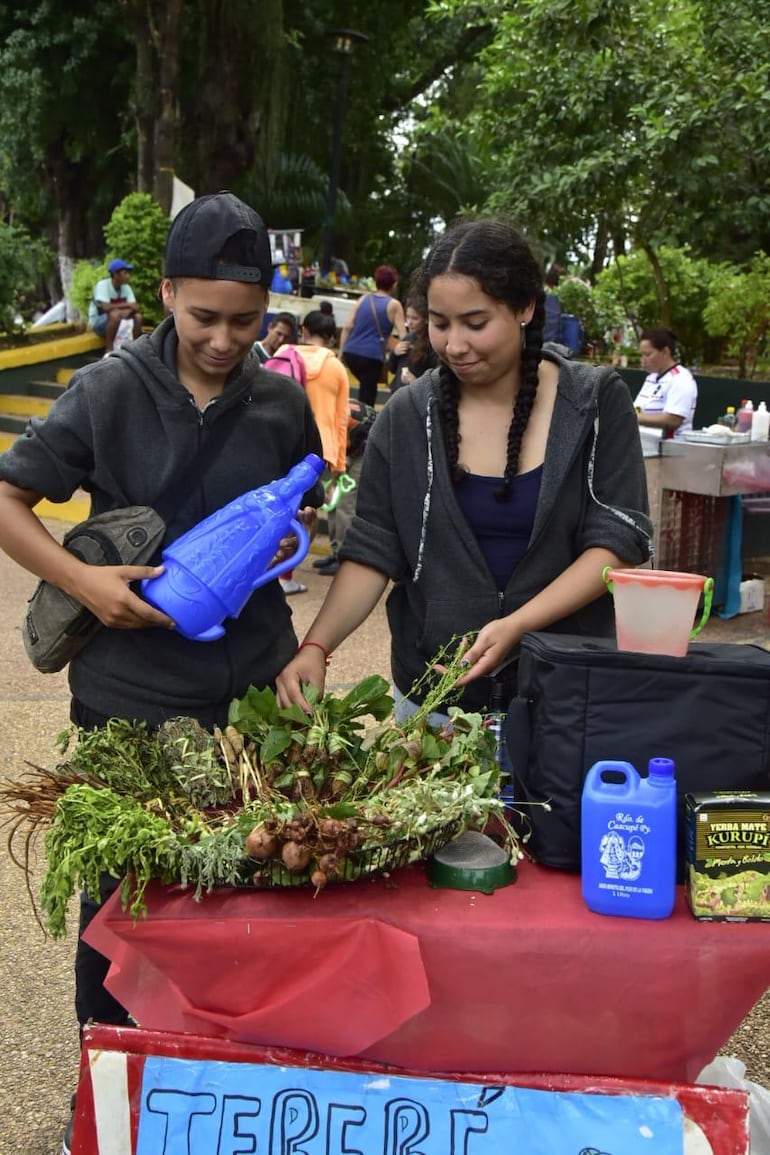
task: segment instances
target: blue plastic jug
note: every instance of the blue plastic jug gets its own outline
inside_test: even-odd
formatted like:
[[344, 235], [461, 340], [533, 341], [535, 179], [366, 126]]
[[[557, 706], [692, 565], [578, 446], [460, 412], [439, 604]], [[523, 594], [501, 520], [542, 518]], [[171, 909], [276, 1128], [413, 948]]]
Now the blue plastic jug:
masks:
[[579, 353], [581, 349], [581, 326], [579, 318], [575, 315], [564, 313], [561, 318], [561, 334], [560, 339], [561, 343], [565, 345], [574, 353]]
[[[302, 495], [314, 486], [324, 469], [324, 461], [310, 453], [284, 477], [242, 495], [199, 523], [162, 551], [164, 574], [140, 582], [143, 596], [152, 605], [169, 615], [182, 635], [192, 640], [205, 641], [215, 640], [224, 634], [223, 619], [237, 617], [254, 590], [293, 568], [305, 557], [310, 544], [308, 532], [297, 517]], [[290, 558], [268, 568], [282, 538], [294, 531], [298, 540], [298, 549]]]
[[582, 794], [581, 830], [582, 893], [588, 907], [599, 914], [655, 919], [666, 918], [672, 913], [675, 899], [676, 871], [676, 827], [677, 799], [673, 760], [653, 757], [649, 763], [648, 777], [643, 779], [630, 763], [621, 761], [601, 761], [593, 764], [586, 777]]

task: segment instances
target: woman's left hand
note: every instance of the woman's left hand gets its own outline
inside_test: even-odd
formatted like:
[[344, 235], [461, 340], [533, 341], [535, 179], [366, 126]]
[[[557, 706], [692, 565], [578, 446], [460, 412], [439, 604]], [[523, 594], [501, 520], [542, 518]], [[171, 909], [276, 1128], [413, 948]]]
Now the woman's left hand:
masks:
[[482, 676], [490, 676], [503, 664], [520, 640], [522, 632], [517, 626], [512, 615], [489, 623], [481, 629], [462, 660], [469, 668], [458, 680], [457, 685], [462, 686]]

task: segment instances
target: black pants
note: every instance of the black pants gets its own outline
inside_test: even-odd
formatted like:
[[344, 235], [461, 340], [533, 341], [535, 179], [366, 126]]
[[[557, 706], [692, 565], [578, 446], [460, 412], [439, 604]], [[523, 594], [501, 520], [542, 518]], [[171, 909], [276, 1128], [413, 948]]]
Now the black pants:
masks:
[[358, 380], [359, 384], [359, 399], [364, 403], [373, 407], [376, 403], [378, 388], [383, 366], [383, 361], [353, 354], [343, 353], [342, 360]]
[[[110, 960], [84, 942], [82, 936], [89, 924], [98, 912], [101, 906], [120, 885], [120, 880], [104, 873], [100, 879], [100, 889], [98, 899], [83, 890], [80, 896], [80, 913], [75, 962], [75, 1003], [77, 1019], [81, 1029], [90, 1020], [113, 1025], [125, 1025], [129, 1020], [128, 1011], [104, 988], [104, 982], [110, 966]], [[107, 718], [89, 709], [74, 698], [70, 710], [71, 722], [84, 729], [102, 728], [106, 723]]]
[[76, 1015], [81, 1028], [90, 1021], [124, 1026], [129, 1020], [128, 1011], [105, 989], [104, 982], [110, 966], [110, 960], [87, 944], [82, 937], [87, 927], [101, 907], [120, 885], [120, 880], [104, 873], [100, 879], [99, 899], [94, 899], [84, 889], [80, 897], [80, 913], [75, 962], [76, 993], [75, 998]]

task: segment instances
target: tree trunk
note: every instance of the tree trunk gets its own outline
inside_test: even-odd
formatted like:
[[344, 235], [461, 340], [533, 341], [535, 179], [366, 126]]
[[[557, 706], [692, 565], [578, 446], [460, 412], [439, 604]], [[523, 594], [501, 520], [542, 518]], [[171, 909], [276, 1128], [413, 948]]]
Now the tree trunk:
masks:
[[85, 322], [86, 318], [80, 318], [79, 311], [71, 304], [70, 293], [74, 268], [76, 261], [74, 255], [76, 240], [76, 232], [74, 215], [66, 200], [61, 200], [59, 206], [58, 265], [63, 294], [66, 304], [66, 321], [71, 322], [81, 320]]
[[189, 170], [180, 174], [202, 194], [230, 187], [252, 168], [258, 156], [261, 169], [270, 176], [277, 172], [278, 161], [285, 139], [288, 105], [288, 84], [283, 9], [283, 0], [263, 0], [257, 5], [251, 0], [201, 0], [197, 33], [199, 66], [194, 99], [187, 106], [181, 146], [188, 160]]
[[65, 319], [67, 323], [86, 321], [85, 317], [81, 318], [79, 311], [72, 305], [70, 294], [75, 263], [75, 259], [60, 252], [58, 256], [58, 264], [59, 274], [62, 286], [62, 293], [65, 300]]
[[662, 326], [670, 330], [671, 326], [671, 309], [668, 289], [661, 266], [656, 254], [648, 242], [642, 242], [642, 248], [650, 262], [655, 281], [659, 303], [660, 322]]
[[152, 0], [120, 0], [118, 11], [123, 11], [125, 22], [135, 43], [136, 68], [133, 97], [136, 134], [136, 187], [138, 192], [151, 192], [153, 185], [154, 159], [154, 128], [158, 110], [157, 87], [157, 65], [156, 54], [157, 34], [152, 9]]
[[606, 217], [602, 215], [598, 221], [589, 274], [589, 280], [591, 284], [595, 284], [597, 276], [605, 266], [607, 257], [609, 241], [609, 232]]
[[179, 53], [183, 0], [166, 0], [156, 43], [157, 51], [160, 110], [155, 126], [154, 150], [153, 196], [168, 216], [171, 208], [176, 154], [176, 140], [179, 117], [179, 108], [177, 91], [179, 74]]
[[154, 167], [154, 127], [156, 116], [157, 101], [155, 57], [148, 5], [142, 4], [146, 17], [134, 21], [134, 32], [136, 44], [135, 119], [137, 138], [137, 192], [148, 192], [152, 190]]
[[51, 142], [43, 170], [44, 178], [53, 190], [57, 214], [57, 231], [58, 265], [63, 294], [66, 301], [66, 321], [75, 321], [79, 319], [79, 315], [72, 305], [69, 297], [74, 266], [81, 253], [79, 243], [82, 233], [84, 211], [82, 201], [83, 191], [88, 189], [87, 166], [74, 164], [67, 158], [65, 141], [60, 138]]

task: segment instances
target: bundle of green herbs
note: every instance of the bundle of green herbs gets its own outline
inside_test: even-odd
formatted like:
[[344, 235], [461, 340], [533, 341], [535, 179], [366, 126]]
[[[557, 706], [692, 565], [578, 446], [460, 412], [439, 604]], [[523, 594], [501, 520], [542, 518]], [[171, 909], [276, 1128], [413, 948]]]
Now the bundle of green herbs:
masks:
[[[395, 721], [388, 683], [381, 676], [366, 677], [343, 696], [304, 688], [314, 712], [309, 716], [297, 706], [281, 710], [272, 690], [250, 688], [244, 697], [231, 703], [227, 728], [208, 733], [192, 718], [176, 718], [155, 730], [113, 718], [103, 730], [68, 730], [58, 739], [62, 759], [53, 771], [31, 765], [21, 778], [0, 786], [0, 801], [10, 813], [9, 849], [14, 860], [30, 872], [30, 840], [43, 826], [48, 867], [39, 896], [47, 927], [56, 938], [64, 933], [67, 903], [80, 885], [97, 894], [102, 872], [123, 878], [123, 900], [134, 917], [143, 914], [145, 890], [150, 880], [194, 886], [196, 897], [218, 885], [291, 885], [310, 882], [319, 892], [331, 879], [352, 880], [372, 872], [418, 860], [464, 829], [483, 829], [493, 818], [513, 859], [521, 855], [516, 834], [503, 815], [495, 738], [482, 716], [447, 705], [460, 672], [460, 649], [437, 656], [442, 675], [430, 671], [418, 688], [423, 704], [402, 724]], [[430, 725], [430, 715], [443, 707], [450, 721], [439, 728]], [[16, 838], [23, 838], [23, 856], [16, 854]]]

